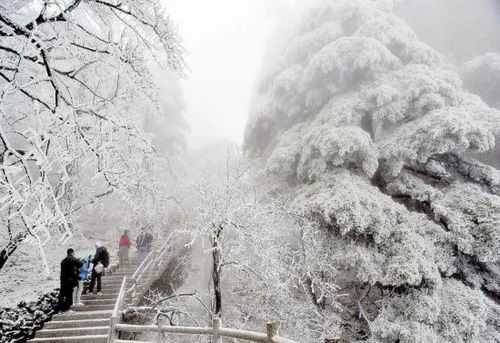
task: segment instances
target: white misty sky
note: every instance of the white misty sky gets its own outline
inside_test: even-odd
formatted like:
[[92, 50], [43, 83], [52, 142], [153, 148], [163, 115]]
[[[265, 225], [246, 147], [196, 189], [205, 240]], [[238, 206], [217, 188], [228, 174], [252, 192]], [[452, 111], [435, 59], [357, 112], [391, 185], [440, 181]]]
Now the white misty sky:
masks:
[[191, 70], [188, 80], [183, 83], [187, 107], [186, 117], [192, 129], [189, 139], [190, 146], [195, 148], [214, 140], [227, 139], [241, 144], [248, 111], [248, 107], [254, 84], [258, 76], [268, 37], [275, 21], [292, 0], [164, 0], [167, 12], [177, 24], [185, 46], [188, 51], [187, 61]]

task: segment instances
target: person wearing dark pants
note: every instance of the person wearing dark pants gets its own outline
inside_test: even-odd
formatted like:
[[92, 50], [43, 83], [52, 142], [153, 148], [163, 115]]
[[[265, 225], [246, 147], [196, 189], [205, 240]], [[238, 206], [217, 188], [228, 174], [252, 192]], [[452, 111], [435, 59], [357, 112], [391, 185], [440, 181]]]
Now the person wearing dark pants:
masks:
[[58, 305], [59, 311], [63, 312], [68, 311], [71, 307], [73, 303], [73, 292], [74, 288], [78, 286], [78, 276], [79, 270], [82, 264], [81, 261], [74, 257], [74, 250], [70, 248], [67, 251], [67, 256], [63, 259], [61, 263], [60, 280], [60, 290], [59, 294]]
[[137, 264], [140, 265], [151, 251], [153, 243], [153, 237], [151, 233], [149, 231], [149, 226], [145, 226], [147, 227], [142, 227], [140, 233], [137, 238], [136, 240], [137, 254]]
[[58, 308], [60, 312], [65, 312], [69, 310], [73, 304], [73, 291], [74, 287], [70, 284], [61, 284], [59, 295], [58, 304]]
[[97, 294], [102, 296], [102, 287], [101, 278], [104, 272], [104, 269], [109, 266], [109, 254], [106, 248], [98, 242], [96, 244], [96, 252], [94, 257], [92, 261], [93, 266], [91, 276], [91, 281], [89, 287], [89, 292], [94, 294], [94, 289], [97, 281]]
[[94, 293], [94, 289], [97, 282], [97, 292], [100, 296], [101, 295], [102, 285], [101, 279], [102, 275], [102, 273], [97, 273], [95, 269], [92, 270], [90, 285], [89, 286], [89, 291], [90, 293]]

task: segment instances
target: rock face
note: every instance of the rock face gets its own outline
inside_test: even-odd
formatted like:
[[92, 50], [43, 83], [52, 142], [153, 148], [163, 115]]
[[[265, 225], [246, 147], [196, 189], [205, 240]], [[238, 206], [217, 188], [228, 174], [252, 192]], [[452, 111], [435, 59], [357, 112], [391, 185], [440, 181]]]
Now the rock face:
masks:
[[352, 297], [339, 300], [347, 311], [339, 311], [333, 305], [328, 311], [339, 312], [344, 321], [344, 335], [358, 340], [389, 343], [404, 342], [495, 342], [500, 340], [500, 196], [500, 171], [491, 165], [479, 162], [484, 154], [493, 151], [500, 135], [500, 113], [464, 88], [455, 67], [448, 64], [443, 56], [419, 40], [409, 26], [392, 12], [391, 1], [356, 0], [352, 1], [320, 1], [288, 30], [272, 48], [247, 126], [245, 141], [246, 152], [265, 161], [265, 171], [287, 181], [294, 198], [290, 206], [301, 215], [315, 222], [324, 232], [324, 258], [337, 268], [338, 274], [328, 279]]
[[20, 302], [16, 308], [4, 308], [0, 309], [0, 343], [13, 343], [24, 342], [34, 336], [35, 332], [43, 327], [44, 323], [50, 320], [52, 315], [56, 313], [56, 308], [58, 301], [58, 291], [54, 291], [41, 296], [37, 301], [29, 302]]

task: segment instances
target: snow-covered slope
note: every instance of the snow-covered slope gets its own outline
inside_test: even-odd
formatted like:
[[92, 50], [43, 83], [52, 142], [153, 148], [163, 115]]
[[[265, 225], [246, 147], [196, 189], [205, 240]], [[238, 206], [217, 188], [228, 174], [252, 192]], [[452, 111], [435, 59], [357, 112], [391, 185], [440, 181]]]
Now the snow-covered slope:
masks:
[[18, 251], [9, 259], [6, 265], [0, 274], [0, 307], [12, 307], [17, 305], [21, 301], [35, 301], [40, 295], [45, 294], [59, 287], [60, 262], [66, 255], [66, 250], [70, 247], [74, 248], [78, 257], [83, 257], [93, 252], [94, 247], [92, 242], [80, 236], [75, 236], [65, 245], [59, 244], [55, 241], [48, 243], [44, 250], [50, 269], [50, 273], [48, 276], [41, 260], [38, 246], [27, 243], [20, 246]]

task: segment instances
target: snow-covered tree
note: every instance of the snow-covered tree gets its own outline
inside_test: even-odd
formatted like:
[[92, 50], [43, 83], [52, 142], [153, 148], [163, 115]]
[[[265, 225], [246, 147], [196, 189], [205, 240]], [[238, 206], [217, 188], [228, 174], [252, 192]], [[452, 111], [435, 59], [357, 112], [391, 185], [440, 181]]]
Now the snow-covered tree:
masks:
[[[177, 226], [191, 238], [187, 277], [183, 284], [176, 290], [176, 294], [197, 294], [190, 300], [184, 296], [170, 297], [158, 309], [175, 316], [174, 324], [206, 325], [206, 321], [219, 316], [226, 327], [239, 327], [261, 331], [264, 322], [271, 320], [283, 322], [281, 330], [284, 336], [303, 341], [318, 341], [334, 336], [337, 331], [339, 318], [332, 309], [338, 306], [338, 294], [333, 279], [335, 268], [326, 257], [336, 253], [322, 236], [326, 234], [300, 214], [289, 211], [283, 204], [272, 199], [268, 194], [275, 187], [274, 183], [255, 175], [252, 164], [244, 159], [239, 149], [231, 144], [222, 143], [209, 146], [198, 153], [191, 154], [188, 162], [190, 171], [186, 173], [177, 193], [185, 215], [184, 225]], [[167, 317], [163, 324], [172, 326]]]
[[245, 146], [249, 155], [264, 158], [266, 172], [287, 181], [296, 198], [289, 205], [301, 215], [315, 221], [335, 254], [327, 257], [338, 272], [334, 278], [341, 292], [351, 295], [343, 299], [344, 336], [375, 342], [492, 342], [500, 338], [498, 327], [498, 289], [500, 253], [500, 218], [496, 215], [500, 201], [498, 190], [500, 171], [469, 157], [492, 150], [500, 133], [500, 113], [466, 90], [455, 68], [433, 49], [421, 42], [407, 25], [393, 13], [391, 3], [386, 1], [357, 0], [353, 1], [319, 1], [280, 37], [281, 43], [273, 42], [246, 129]]
[[23, 0], [0, 5], [0, 132], [1, 152], [0, 209], [2, 213], [2, 247], [0, 268], [26, 237], [34, 237], [41, 247], [50, 239], [67, 240], [77, 228], [72, 225], [72, 216], [79, 210], [113, 193], [130, 202], [146, 203], [140, 199], [149, 199], [155, 189], [151, 168], [162, 163], [151, 141], [152, 137], [144, 131], [145, 116], [161, 113], [158, 95], [150, 70], [151, 62], [178, 73], [183, 71], [183, 52], [176, 34], [158, 1], [73, 0], [67, 1]]

